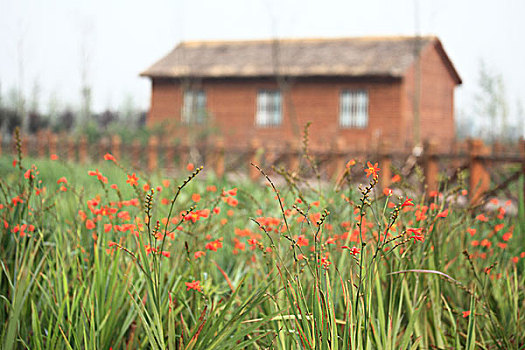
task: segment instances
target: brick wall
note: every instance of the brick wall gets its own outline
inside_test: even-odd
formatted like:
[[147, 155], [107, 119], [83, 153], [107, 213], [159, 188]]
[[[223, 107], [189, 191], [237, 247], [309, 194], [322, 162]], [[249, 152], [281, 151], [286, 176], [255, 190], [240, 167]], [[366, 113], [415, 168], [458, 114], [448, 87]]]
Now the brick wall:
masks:
[[[276, 89], [280, 86], [276, 81], [267, 79], [249, 80], [208, 80], [200, 83], [207, 95], [207, 107], [211, 118], [209, 126], [223, 135], [226, 146], [244, 146], [249, 144], [251, 140], [257, 138], [265, 146], [287, 142], [292, 143], [301, 139], [304, 126], [307, 122], [311, 122], [310, 137], [312, 147], [319, 149], [329, 149], [341, 137], [349, 147], [365, 148], [372, 142], [376, 145], [379, 140], [386, 140], [393, 145], [397, 145], [401, 132], [399, 125], [401, 85], [399, 80], [370, 80], [311, 78], [297, 80], [287, 84], [283, 94], [283, 124], [278, 127], [261, 127], [255, 125], [256, 103], [258, 89]], [[181, 117], [182, 95], [181, 81], [154, 80], [151, 107], [148, 120], [150, 126], [165, 121], [170, 120], [177, 124]], [[339, 102], [340, 92], [344, 89], [365, 89], [369, 96], [369, 123], [366, 129], [344, 128], [339, 126]], [[177, 136], [183, 135], [180, 131], [187, 127], [179, 126]]]
[[[395, 150], [412, 146], [412, 132], [414, 72], [412, 67], [403, 79], [300, 78], [280, 86], [285, 87], [282, 100], [283, 108], [283, 124], [278, 127], [260, 127], [255, 125], [256, 103], [258, 89], [275, 89], [280, 88], [275, 79], [224, 79], [204, 80], [199, 82], [199, 88], [206, 90], [207, 106], [210, 115], [209, 128], [224, 137], [225, 146], [246, 146], [254, 139], [258, 139], [266, 147], [287, 143], [300, 142], [304, 125], [311, 121], [310, 138], [312, 147], [318, 149], [328, 149], [342, 138], [347, 146], [360, 149], [375, 147], [380, 143], [386, 143]], [[434, 139], [442, 146], [450, 144], [454, 140], [453, 97], [454, 81], [443, 64], [442, 59], [434, 45], [429, 45], [422, 51], [421, 78], [421, 140]], [[178, 125], [181, 117], [183, 82], [177, 80], [155, 79], [153, 82], [151, 108], [148, 120], [149, 125], [169, 120]], [[369, 123], [366, 129], [343, 128], [339, 127], [339, 96], [342, 89], [364, 89], [368, 91], [369, 99]], [[190, 131], [197, 135], [202, 126], [189, 129], [179, 125], [173, 133], [173, 137], [187, 137]]]
[[[420, 78], [421, 76], [420, 91], [420, 136], [422, 142], [431, 141], [435, 142], [440, 151], [449, 151], [454, 143], [455, 139], [454, 106], [454, 94], [455, 82], [452, 76], [444, 64], [443, 58], [433, 44], [425, 47], [421, 53]], [[412, 143], [413, 127], [412, 129], [413, 108], [414, 86], [414, 65], [407, 72], [403, 81], [402, 115], [404, 134], [408, 144]]]

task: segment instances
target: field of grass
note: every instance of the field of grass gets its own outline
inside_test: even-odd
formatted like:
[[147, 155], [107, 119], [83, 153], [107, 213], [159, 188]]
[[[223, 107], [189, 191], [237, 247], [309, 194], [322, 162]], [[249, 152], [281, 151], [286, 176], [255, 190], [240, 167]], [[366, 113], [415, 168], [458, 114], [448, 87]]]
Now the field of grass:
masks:
[[289, 175], [284, 182], [266, 178], [261, 170], [261, 183], [225, 181], [189, 164], [178, 179], [165, 178], [160, 174], [144, 174], [126, 169], [108, 154], [105, 161], [87, 167], [54, 160], [0, 158], [0, 329], [2, 349], [440, 349], [525, 349], [525, 239], [522, 197], [519, 201], [519, 215], [508, 215], [509, 203], [492, 200], [493, 211], [457, 205], [454, 199], [465, 193], [462, 184], [425, 196], [397, 177], [390, 190], [378, 186], [376, 166], [350, 161], [338, 184], [310, 182]]

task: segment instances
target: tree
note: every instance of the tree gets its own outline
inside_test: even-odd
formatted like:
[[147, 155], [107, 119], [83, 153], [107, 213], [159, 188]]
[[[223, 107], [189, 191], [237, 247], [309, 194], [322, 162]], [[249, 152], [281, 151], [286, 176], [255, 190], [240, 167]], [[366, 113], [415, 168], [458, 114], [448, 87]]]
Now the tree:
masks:
[[490, 142], [494, 142], [498, 137], [501, 138], [507, 137], [508, 133], [508, 105], [506, 99], [505, 88], [503, 78], [501, 74], [489, 70], [484, 62], [481, 60], [478, 81], [478, 91], [475, 96], [475, 100], [476, 104], [475, 109], [477, 115], [480, 121], [486, 121], [485, 129], [481, 131]]

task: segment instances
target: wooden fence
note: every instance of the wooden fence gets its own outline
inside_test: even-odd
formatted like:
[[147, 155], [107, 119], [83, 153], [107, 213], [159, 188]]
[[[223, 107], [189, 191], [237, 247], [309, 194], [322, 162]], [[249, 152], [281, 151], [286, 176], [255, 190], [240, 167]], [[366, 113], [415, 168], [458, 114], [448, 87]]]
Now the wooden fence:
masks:
[[[261, 174], [250, 163], [257, 164], [269, 171], [274, 164], [292, 172], [297, 171], [304, 162], [304, 153], [299, 142], [290, 143], [283, 147], [263, 147], [259, 140], [253, 140], [247, 148], [226, 148], [222, 139], [218, 138], [194, 145], [183, 143], [175, 144], [171, 141], [152, 136], [144, 144], [136, 140], [131, 143], [123, 143], [118, 135], [103, 139], [95, 143], [89, 143], [85, 136], [75, 138], [69, 135], [59, 135], [47, 132], [31, 136], [22, 136], [21, 150], [23, 154], [35, 157], [47, 157], [54, 155], [72, 162], [85, 163], [102, 160], [105, 153], [110, 153], [119, 160], [135, 168], [150, 171], [162, 171], [172, 173], [192, 162], [198, 165], [203, 164], [209, 169], [213, 169], [218, 178], [226, 173], [239, 172], [246, 174], [252, 179], [256, 179]], [[435, 144], [427, 144], [419, 155], [406, 152], [392, 152], [388, 145], [382, 144], [365, 152], [357, 152], [347, 148], [342, 140], [337, 140], [329, 150], [310, 150], [312, 156], [316, 161], [323, 178], [332, 179], [343, 172], [348, 159], [371, 160], [379, 162], [381, 169], [380, 183], [382, 187], [390, 187], [392, 175], [392, 165], [401, 170], [406, 178], [418, 164], [425, 175], [425, 187], [427, 191], [439, 191], [440, 176], [445, 173], [453, 179], [459, 174], [458, 170], [469, 169], [469, 195], [471, 202], [477, 202], [484, 197], [502, 190], [525, 173], [525, 140], [506, 147], [497, 143], [489, 147], [480, 140], [472, 139], [457, 145], [454, 153], [439, 153]], [[0, 153], [13, 153], [16, 148], [14, 137], [3, 142], [0, 135]], [[504, 174], [497, 174], [498, 169], [509, 168]], [[490, 185], [496, 180], [500, 183]]]

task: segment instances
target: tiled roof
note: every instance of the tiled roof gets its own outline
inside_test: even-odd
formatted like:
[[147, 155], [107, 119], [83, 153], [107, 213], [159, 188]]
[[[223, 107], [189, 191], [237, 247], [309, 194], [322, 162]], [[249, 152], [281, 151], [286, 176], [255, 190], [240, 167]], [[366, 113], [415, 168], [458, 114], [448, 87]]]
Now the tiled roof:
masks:
[[169, 53], [140, 75], [150, 77], [171, 77], [175, 78], [190, 77], [213, 78], [238, 77], [258, 77], [282, 75], [291, 76], [342, 76], [359, 77], [366, 76], [389, 77], [402, 77], [414, 60], [417, 47], [422, 51], [429, 43], [437, 46], [459, 84], [461, 80], [436, 37], [427, 36], [425, 37], [365, 37], [326, 39], [301, 39], [238, 41], [212, 41], [182, 42]]

